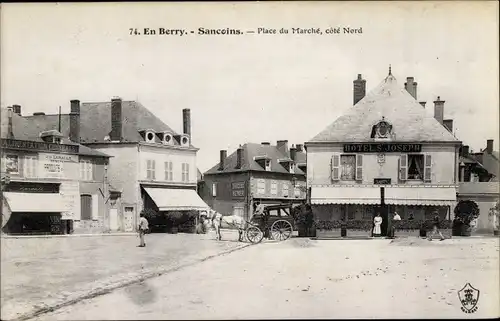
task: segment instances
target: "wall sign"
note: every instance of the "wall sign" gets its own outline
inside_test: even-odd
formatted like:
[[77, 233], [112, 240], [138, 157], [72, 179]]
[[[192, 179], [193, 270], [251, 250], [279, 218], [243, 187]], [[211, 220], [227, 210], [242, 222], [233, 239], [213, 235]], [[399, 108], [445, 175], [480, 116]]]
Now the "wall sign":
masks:
[[78, 154], [79, 150], [79, 145], [72, 145], [51, 143], [34, 141], [29, 141], [10, 139], [1, 139], [0, 144], [1, 148], [8, 149], [34, 150], [41, 151], [57, 152], [66, 153], [71, 153]]
[[39, 153], [39, 172], [41, 177], [50, 178], [69, 178], [69, 176], [65, 175], [65, 169], [67, 169], [68, 173], [72, 172], [76, 172], [78, 168], [78, 155], [63, 155], [57, 154]]
[[6, 191], [10, 192], [33, 193], [59, 193], [59, 183], [43, 183], [23, 182], [19, 182], [15, 181], [17, 182], [12, 182], [6, 186]]
[[244, 198], [246, 193], [244, 192], [246, 191], [245, 186], [245, 182], [233, 182], [231, 186], [232, 188], [232, 194], [233, 198]]
[[374, 180], [374, 184], [381, 185], [386, 185], [391, 184], [391, 178], [375, 178]]
[[417, 152], [417, 153], [422, 151], [422, 144], [415, 144], [393, 143], [364, 143], [362, 144], [344, 144], [343, 148], [345, 153], [359, 152], [360, 153], [382, 153], [399, 152], [408, 153]]

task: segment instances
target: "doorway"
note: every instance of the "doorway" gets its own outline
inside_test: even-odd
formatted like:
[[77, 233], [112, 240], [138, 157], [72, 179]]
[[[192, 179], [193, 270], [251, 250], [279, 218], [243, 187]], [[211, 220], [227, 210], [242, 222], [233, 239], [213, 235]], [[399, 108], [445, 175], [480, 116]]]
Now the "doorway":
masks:
[[109, 212], [110, 226], [110, 230], [112, 231], [116, 231], [119, 229], [118, 216], [118, 209], [114, 208], [111, 208]]

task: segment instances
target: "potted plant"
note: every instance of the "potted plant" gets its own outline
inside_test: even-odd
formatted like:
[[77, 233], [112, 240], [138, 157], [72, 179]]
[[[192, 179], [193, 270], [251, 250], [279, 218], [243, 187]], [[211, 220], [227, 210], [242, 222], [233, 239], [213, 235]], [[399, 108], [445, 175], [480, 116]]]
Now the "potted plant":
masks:
[[341, 221], [339, 220], [333, 220], [335, 221], [327, 220], [315, 220], [313, 224], [313, 225], [316, 229], [316, 234], [320, 237], [336, 237], [340, 236]]
[[478, 218], [479, 214], [479, 210], [478, 206], [475, 202], [470, 200], [460, 201], [455, 208], [454, 212], [455, 214], [455, 218], [453, 224], [453, 229], [456, 234], [454, 235], [463, 236], [470, 236], [471, 232], [471, 227], [470, 225], [472, 221]]
[[167, 224], [169, 228], [170, 233], [175, 234], [179, 233], [178, 232], [178, 228], [180, 224], [180, 222], [184, 214], [180, 211], [171, 211], [166, 214]]
[[500, 205], [499, 201], [497, 201], [494, 207], [490, 208], [489, 213], [489, 217], [492, 223], [493, 228], [493, 232], [495, 236], [498, 236], [499, 235], [500, 225]]

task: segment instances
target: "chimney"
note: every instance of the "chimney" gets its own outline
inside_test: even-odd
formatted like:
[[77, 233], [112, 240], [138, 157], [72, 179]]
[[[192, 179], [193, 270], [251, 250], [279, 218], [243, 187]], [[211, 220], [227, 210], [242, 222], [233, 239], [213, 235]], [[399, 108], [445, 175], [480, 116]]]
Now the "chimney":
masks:
[[417, 84], [418, 83], [414, 82], [414, 77], [407, 77], [407, 81], [405, 84], [405, 89], [406, 89], [408, 93], [414, 97], [414, 99], [417, 99]]
[[69, 118], [70, 118], [69, 131], [69, 139], [74, 142], [79, 143], [80, 143], [80, 101], [78, 100], [71, 100], [70, 102], [70, 106], [71, 106]]
[[469, 147], [468, 145], [464, 145], [462, 148], [462, 156], [464, 156], [465, 157], [469, 155]]
[[288, 140], [278, 140], [277, 143], [277, 149], [282, 153], [285, 155], [288, 155], [289, 150], [288, 149]]
[[34, 111], [33, 116], [44, 116], [45, 114], [45, 112], [35, 112]]
[[220, 157], [219, 170], [223, 170], [224, 169], [225, 161], [227, 157], [227, 151], [225, 150], [220, 150]]
[[440, 100], [440, 96], [438, 96], [436, 101], [434, 101], [434, 106], [435, 104], [434, 111], [434, 117], [439, 123], [443, 124], [444, 112], [444, 105], [445, 101]]
[[13, 126], [13, 109], [12, 107], [8, 107], [7, 109], [8, 113], [8, 129], [7, 138], [10, 139], [14, 139]]
[[190, 113], [190, 109], [186, 108], [187, 109], [183, 109], [183, 133], [189, 136], [191, 136], [191, 122]]
[[362, 75], [360, 74], [359, 73], [357, 79], [353, 81], [353, 105], [355, 105], [362, 99], [363, 99], [366, 93], [366, 80], [362, 79]]
[[243, 162], [243, 148], [240, 146], [237, 150], [237, 162], [236, 167], [237, 169], [241, 169]]
[[492, 139], [488, 139], [487, 141], [487, 145], [486, 150], [488, 155], [489, 154], [491, 155], [493, 151], [493, 144], [494, 140]]
[[424, 101], [420, 101], [422, 102], [418, 102], [423, 106], [421, 107], [425, 108], [426, 102]]
[[14, 113], [19, 114], [17, 115], [22, 116], [21, 111], [21, 106], [19, 105], [13, 105], [12, 108]]
[[453, 133], [453, 119], [445, 119], [447, 120], [443, 120], [443, 124], [445, 128], [447, 128], [450, 133]]
[[120, 98], [113, 98], [111, 101], [111, 125], [110, 140], [113, 141], [121, 141], [122, 135], [122, 99]]
[[270, 144], [270, 142], [262, 142], [261, 145], [269, 146]]
[[292, 146], [290, 149], [290, 157], [295, 163], [296, 158], [296, 154], [297, 150], [296, 148]]
[[297, 152], [302, 152], [303, 150], [303, 144], [297, 144], [296, 147]]

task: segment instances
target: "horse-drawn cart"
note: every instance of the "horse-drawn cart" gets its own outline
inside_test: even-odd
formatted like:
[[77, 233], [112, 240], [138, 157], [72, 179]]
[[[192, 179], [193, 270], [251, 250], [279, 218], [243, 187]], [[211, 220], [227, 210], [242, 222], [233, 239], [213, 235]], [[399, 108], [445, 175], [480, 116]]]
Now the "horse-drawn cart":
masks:
[[284, 204], [280, 205], [273, 205], [265, 206], [262, 214], [256, 215], [253, 216], [246, 229], [246, 238], [252, 243], [260, 243], [264, 237], [274, 240], [281, 241], [287, 240], [292, 235], [295, 223], [293, 212], [294, 210], [291, 204]]

